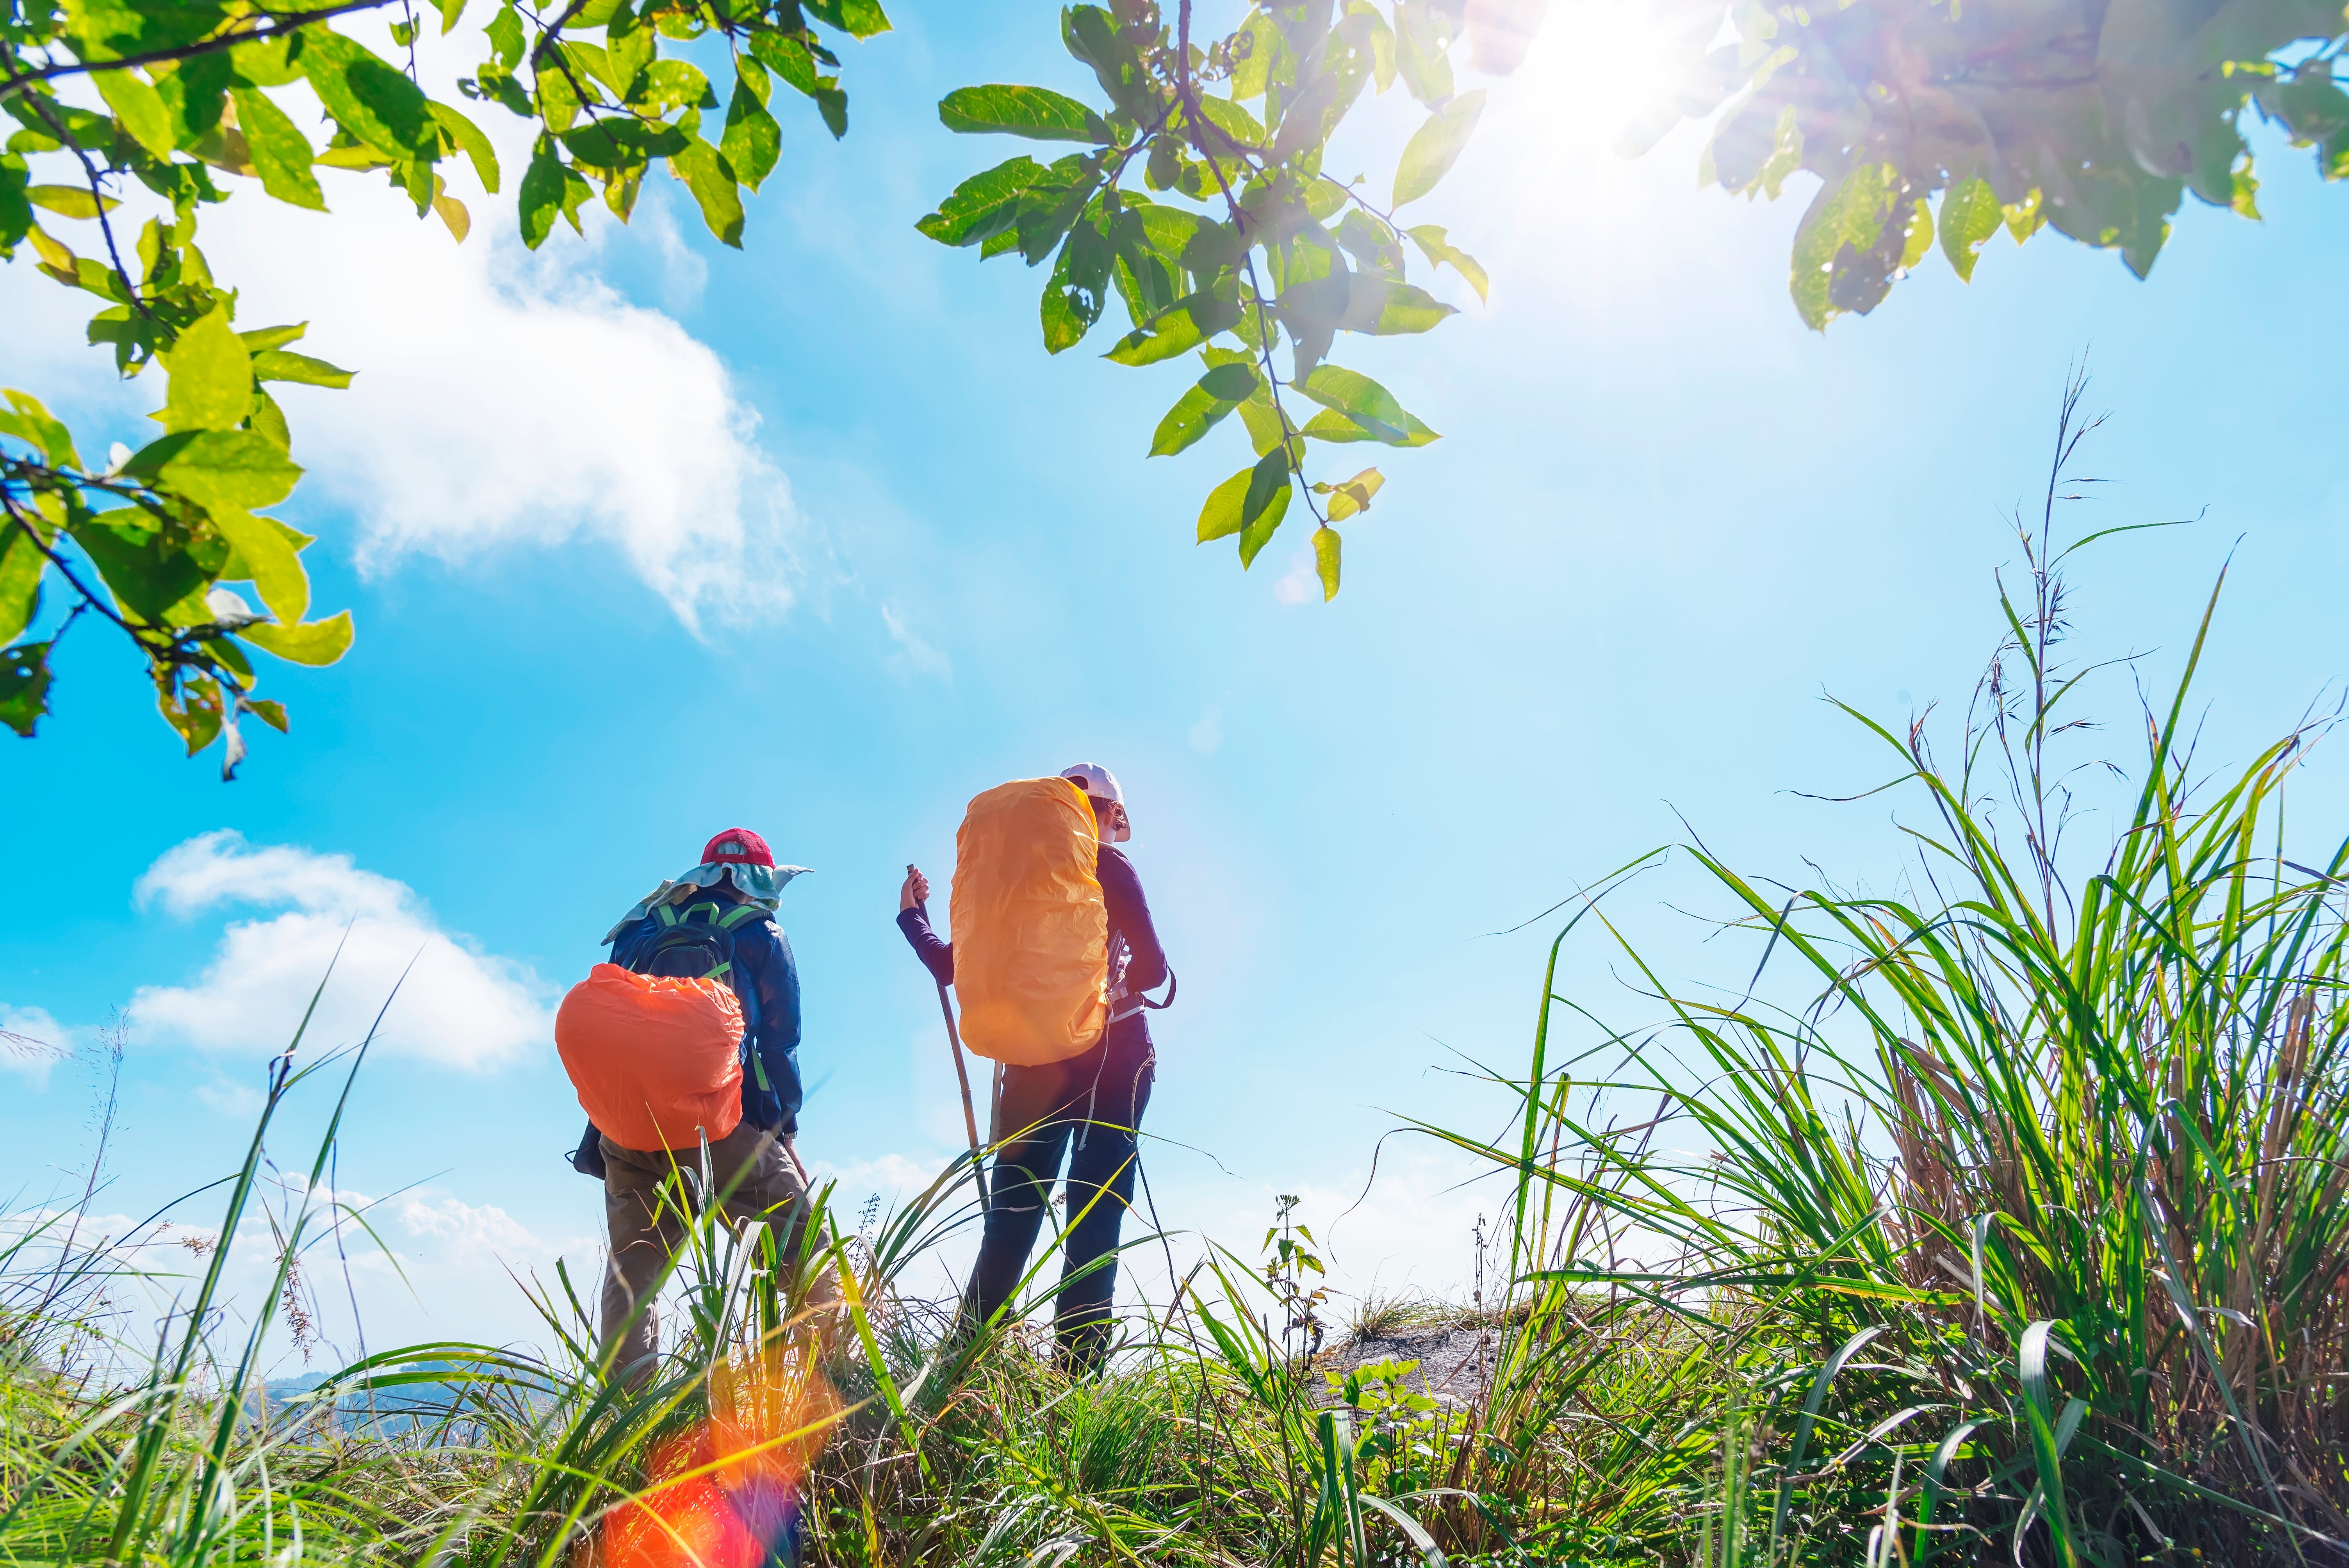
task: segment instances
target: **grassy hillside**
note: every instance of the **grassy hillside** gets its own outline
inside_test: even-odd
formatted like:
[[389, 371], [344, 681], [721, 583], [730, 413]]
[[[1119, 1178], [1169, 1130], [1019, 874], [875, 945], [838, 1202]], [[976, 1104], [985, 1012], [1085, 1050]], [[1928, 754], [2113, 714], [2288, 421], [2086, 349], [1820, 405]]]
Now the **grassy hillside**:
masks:
[[[2055, 484], [2021, 537], [2026, 576], [2002, 602], [2008, 627], [1970, 713], [1946, 736], [1853, 716], [1889, 748], [1917, 859], [1894, 895], [1764, 884], [1692, 848], [1745, 951], [1702, 995], [1682, 995], [1625, 947], [1630, 997], [1558, 995], [1557, 955], [1568, 941], [1614, 941], [1604, 883], [1564, 918], [1523, 1075], [1495, 1080], [1523, 1113], [1507, 1144], [1419, 1130], [1511, 1175], [1501, 1299], [1451, 1321], [1475, 1339], [1475, 1372], [1442, 1400], [1379, 1345], [1437, 1308], [1364, 1304], [1353, 1356], [1313, 1355], [1325, 1317], [1309, 1237], [1284, 1223], [1263, 1260], [1206, 1250], [1174, 1300], [1137, 1303], [1108, 1375], [1071, 1383], [1024, 1324], [958, 1337], [949, 1310], [898, 1288], [969, 1191], [963, 1162], [864, 1236], [816, 1215], [823, 1245], [792, 1266], [763, 1231], [694, 1223], [660, 1375], [634, 1391], [598, 1377], [585, 1314], [566, 1276], [541, 1301], [551, 1357], [442, 1343], [392, 1351], [272, 1399], [256, 1377], [291, 1260], [322, 1218], [306, 1202], [275, 1217], [279, 1274], [233, 1342], [217, 1332], [222, 1247], [159, 1353], [122, 1365], [89, 1330], [95, 1295], [129, 1254], [20, 1236], [0, 1262], [0, 1558], [14, 1562], [752, 1564], [789, 1551], [817, 1563], [1580, 1564], [2349, 1563], [2349, 998], [2342, 985], [2348, 844], [2313, 857], [2282, 836], [2280, 792], [2313, 728], [2227, 770], [2193, 758], [2186, 736], [2194, 662], [2139, 731], [2119, 829], [2093, 853], [2065, 841], [2077, 771], [2106, 738], [2078, 727], [2085, 669], [2069, 663]], [[320, 1069], [281, 1068], [219, 1232], [237, 1237], [277, 1108]], [[839, 1308], [811, 1308], [809, 1286], [829, 1270], [844, 1287]]]

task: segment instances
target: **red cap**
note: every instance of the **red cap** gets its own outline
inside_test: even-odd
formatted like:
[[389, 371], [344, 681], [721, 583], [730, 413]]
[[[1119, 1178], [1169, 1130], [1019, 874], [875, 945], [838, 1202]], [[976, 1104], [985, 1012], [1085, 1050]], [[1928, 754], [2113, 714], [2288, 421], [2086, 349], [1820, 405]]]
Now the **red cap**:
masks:
[[748, 830], [733, 827], [712, 838], [705, 847], [702, 857], [702, 863], [737, 863], [772, 867], [774, 863], [769, 846], [761, 836]]

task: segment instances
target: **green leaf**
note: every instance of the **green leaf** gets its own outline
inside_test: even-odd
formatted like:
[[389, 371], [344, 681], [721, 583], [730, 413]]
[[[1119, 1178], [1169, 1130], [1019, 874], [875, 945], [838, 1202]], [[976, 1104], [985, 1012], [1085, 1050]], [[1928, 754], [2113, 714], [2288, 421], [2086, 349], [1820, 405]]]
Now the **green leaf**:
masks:
[[818, 77], [814, 61], [802, 39], [770, 31], [756, 31], [750, 35], [750, 46], [752, 56], [801, 94], [812, 97], [817, 90]]
[[1274, 161], [1286, 162], [1311, 150], [1319, 150], [1342, 119], [1368, 78], [1350, 52], [1325, 61], [1321, 67], [1295, 99], [1282, 109], [1270, 155]]
[[501, 171], [493, 146], [485, 134], [463, 114], [434, 101], [428, 105], [433, 119], [449, 141], [466, 155], [485, 191], [495, 195], [500, 190]]
[[1317, 483], [1312, 488], [1316, 492], [1330, 497], [1326, 510], [1330, 521], [1335, 522], [1366, 511], [1384, 481], [1382, 473], [1374, 467], [1363, 470], [1349, 480], [1337, 484]]
[[168, 160], [175, 149], [172, 117], [156, 88], [128, 68], [91, 72], [98, 91], [129, 135], [154, 157]]
[[236, 88], [230, 94], [236, 108], [238, 129], [243, 135], [254, 169], [269, 196], [296, 206], [322, 211], [327, 209], [313, 170], [314, 150], [294, 121], [265, 95], [255, 88]]
[[[737, 79], [730, 101], [719, 150], [743, 183], [755, 192], [780, 159], [781, 129], [765, 104], [763, 69], [753, 60], [743, 60], [738, 68]], [[760, 74], [757, 83], [752, 80], [753, 72]]]
[[271, 350], [253, 356], [253, 374], [256, 380], [294, 382], [340, 389], [347, 387], [354, 374], [319, 359], [304, 355]]
[[0, 652], [0, 724], [5, 724], [24, 738], [33, 738], [38, 719], [47, 715], [47, 696], [51, 678], [47, 661], [51, 644], [45, 642], [13, 646]]
[[1347, 212], [1338, 230], [1339, 242], [1362, 266], [1399, 282], [1405, 274], [1405, 258], [1399, 240], [1382, 222], [1356, 209]]
[[1396, 171], [1392, 206], [1398, 208], [1432, 191], [1455, 162], [1480, 118], [1485, 93], [1481, 88], [1453, 98], [1430, 116], [1407, 143]]
[[716, 147], [695, 138], [682, 152], [669, 157], [669, 167], [682, 177], [697, 201], [709, 231], [725, 243], [739, 250], [745, 215], [734, 173]]
[[1447, 57], [1452, 30], [1448, 17], [1439, 13], [1433, 0], [1397, 0], [1395, 6], [1395, 66], [1408, 91], [1416, 101], [1433, 107], [1452, 97], [1454, 78]]
[[944, 244], [960, 247], [981, 242], [1011, 229], [1018, 216], [1019, 197], [1044, 174], [1043, 165], [1023, 154], [963, 181], [939, 205], [938, 210], [916, 222], [917, 231]]
[[1290, 500], [1293, 488], [1288, 455], [1285, 449], [1277, 449], [1262, 458], [1252, 470], [1241, 509], [1243, 522], [1238, 548], [1244, 570], [1253, 565], [1253, 560], [1278, 530]]
[[1325, 603], [1333, 599], [1339, 591], [1340, 570], [1340, 537], [1335, 530], [1326, 525], [1316, 529], [1311, 538], [1318, 574], [1324, 590]]
[[[1070, 249], [1075, 242], [1073, 236], [1059, 255], [1053, 273], [1040, 299], [1040, 317], [1044, 343], [1049, 354], [1057, 355], [1080, 342], [1098, 317], [1098, 307], [1070, 286]], [[1085, 233], [1091, 225], [1081, 225], [1076, 233]]]
[[13, 519], [0, 523], [0, 645], [20, 635], [37, 611], [40, 583], [48, 562], [30, 527]]
[[1237, 403], [1253, 395], [1262, 387], [1263, 382], [1252, 364], [1225, 363], [1211, 368], [1201, 379], [1197, 385], [1220, 400]]
[[1435, 438], [1433, 431], [1419, 438], [1415, 433], [1426, 429], [1380, 384], [1358, 372], [1332, 365], [1321, 365], [1295, 385], [1295, 389], [1327, 408], [1347, 417], [1373, 438], [1395, 446], [1423, 445]]
[[340, 659], [352, 645], [354, 633], [350, 613], [347, 610], [321, 622], [290, 627], [257, 624], [240, 629], [233, 634], [261, 649], [293, 663], [314, 666], [330, 665]]
[[362, 141], [396, 160], [436, 161], [440, 150], [438, 126], [423, 93], [408, 77], [352, 40], [320, 27], [305, 29], [299, 58], [308, 80], [330, 115], [344, 129]]
[[16, 418], [0, 426], [0, 429], [16, 435], [40, 450], [47, 466], [57, 469], [81, 469], [81, 463], [67, 428], [54, 417], [39, 400], [24, 392], [9, 388], [4, 395]]
[[519, 65], [524, 49], [524, 39], [520, 16], [513, 5], [510, 1], [502, 5], [485, 30], [485, 36], [498, 62], [510, 71]]
[[1020, 198], [1015, 223], [1019, 252], [1031, 266], [1050, 256], [1084, 210], [1101, 182], [1101, 171], [1093, 156], [1073, 153], [1056, 160]]
[[1209, 429], [1256, 392], [1262, 384], [1252, 367], [1244, 364], [1227, 364], [1211, 368], [1163, 418], [1154, 433], [1149, 456], [1174, 455], [1196, 443]]
[[1376, 91], [1381, 94], [1391, 87], [1395, 76], [1395, 40], [1392, 29], [1370, 0], [1345, 0], [1344, 17], [1337, 30], [1356, 37], [1358, 47], [1367, 47], [1372, 57], [1372, 73]]
[[1237, 57], [1232, 77], [1233, 98], [1244, 101], [1262, 97], [1270, 86], [1294, 80], [1295, 57], [1274, 18], [1260, 10], [1252, 10], [1245, 25], [1234, 35], [1233, 43]]
[[2004, 217], [1992, 189], [1985, 180], [1976, 176], [1948, 188], [1943, 196], [1939, 224], [1941, 249], [1961, 279], [1970, 283], [1981, 245], [1998, 231]]
[[686, 153], [695, 139], [683, 122], [656, 125], [636, 119], [615, 118], [585, 123], [559, 133], [558, 139], [578, 163], [588, 168], [616, 172], [640, 169], [653, 157], [674, 157]]
[[250, 354], [229, 323], [227, 308], [223, 304], [183, 331], [164, 362], [171, 376], [162, 421], [167, 431], [230, 431], [244, 420], [253, 404], [254, 375]]
[[141, 449], [125, 468], [133, 477], [150, 478], [158, 488], [179, 491], [208, 511], [245, 511], [274, 504], [289, 494], [302, 471], [279, 447], [259, 433], [239, 430], [206, 430], [189, 435], [171, 435]]
[[1116, 19], [1101, 6], [1082, 5], [1064, 8], [1061, 14], [1062, 44], [1072, 57], [1092, 67], [1098, 82], [1120, 112], [1136, 123], [1158, 118], [1162, 101], [1133, 44], [1124, 36]]
[[1260, 151], [1266, 143], [1266, 131], [1256, 117], [1237, 103], [1208, 94], [1199, 94], [1196, 99], [1201, 114], [1214, 130], [1223, 133], [1221, 137], [1202, 136], [1203, 144], [1216, 156], [1228, 159], [1243, 150]]
[[202, 750], [219, 736], [223, 721], [222, 698], [218, 684], [206, 676], [189, 679], [176, 691], [159, 678], [159, 708], [168, 723], [182, 737], [191, 758]]
[[891, 25], [877, 0], [803, 0], [807, 11], [830, 26], [862, 40], [891, 30]]
[[1350, 279], [1346, 307], [1337, 325], [1348, 330], [1372, 335], [1407, 335], [1426, 332], [1457, 311], [1414, 285], [1404, 284], [1367, 273], [1356, 273]]
[[1198, 520], [1195, 542], [1203, 543], [1240, 532], [1244, 525], [1242, 511], [1253, 476], [1253, 469], [1243, 469], [1221, 483], [1209, 494]]
[[248, 352], [256, 355], [299, 340], [306, 335], [307, 322], [239, 332], [239, 336]]
[[32, 205], [27, 196], [27, 173], [20, 158], [0, 156], [0, 250], [12, 250], [28, 235], [34, 223]]
[[1155, 363], [1190, 351], [1238, 321], [1237, 304], [1205, 290], [1193, 294], [1123, 338], [1104, 357], [1119, 364], [1136, 366]]
[[[194, 531], [181, 518], [159, 518], [140, 509], [130, 508], [80, 519], [69, 529], [74, 540], [95, 564], [117, 603], [135, 617], [162, 624], [170, 610], [213, 580], [231, 552], [225, 540], [209, 531]], [[192, 439], [221, 439], [216, 433], [204, 433]], [[191, 438], [171, 437], [169, 441], [185, 441]]]
[[26, 186], [22, 194], [31, 204], [70, 219], [86, 220], [98, 217], [102, 210], [109, 211], [121, 204], [111, 197], [105, 198], [103, 210], [98, 201], [87, 187], [53, 184]]
[[540, 135], [519, 191], [519, 222], [526, 247], [534, 250], [545, 240], [562, 206], [564, 191], [564, 173], [551, 136]]
[[836, 140], [844, 137], [848, 128], [846, 95], [841, 90], [820, 82], [818, 88], [811, 96], [815, 102], [827, 129]]
[[714, 92], [702, 71], [686, 61], [657, 58], [645, 66], [627, 88], [627, 104], [639, 110], [661, 115], [676, 108], [717, 107]]
[[291, 438], [282, 408], [266, 391], [256, 387], [253, 410], [248, 417], [247, 428], [264, 436], [282, 449], [290, 449]]
[[1793, 250], [1790, 292], [1805, 324], [1821, 331], [1836, 311], [1830, 294], [1836, 261], [1847, 244], [1854, 252], [1865, 252], [1876, 244], [1889, 211], [1898, 171], [1890, 163], [1864, 163], [1849, 171], [1837, 185], [1824, 188], [1799, 229]]
[[1196, 384], [1186, 391], [1162, 418], [1154, 433], [1149, 457], [1175, 455], [1195, 444], [1237, 404], [1219, 399]]
[[283, 627], [296, 627], [308, 608], [310, 586], [298, 552], [310, 538], [274, 520], [224, 509], [212, 512], [212, 521], [235, 550], [234, 561], [222, 566], [223, 575], [234, 573], [253, 582], [265, 605]]
[[1472, 285], [1481, 301], [1488, 300], [1488, 280], [1485, 270], [1474, 258], [1449, 243], [1446, 230], [1440, 225], [1425, 224], [1404, 230], [1433, 266], [1451, 265]]
[[948, 129], [962, 133], [1005, 133], [1034, 139], [1107, 144], [1114, 139], [1105, 119], [1079, 101], [1046, 88], [1004, 85], [965, 87], [948, 94], [939, 104], [939, 119]]

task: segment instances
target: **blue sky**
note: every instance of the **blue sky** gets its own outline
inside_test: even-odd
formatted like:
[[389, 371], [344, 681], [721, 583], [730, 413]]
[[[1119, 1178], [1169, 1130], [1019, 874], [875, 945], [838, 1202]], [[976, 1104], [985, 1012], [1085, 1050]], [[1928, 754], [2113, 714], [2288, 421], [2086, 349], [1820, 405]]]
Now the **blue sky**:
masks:
[[[2150, 282], [2059, 237], [1992, 242], [1969, 288], [1933, 258], [1871, 317], [1806, 332], [1785, 297], [1785, 249], [1806, 190], [1773, 207], [1695, 189], [1692, 134], [1631, 163], [1609, 153], [1598, 11], [1566, 5], [1425, 211], [1494, 273], [1489, 308], [1443, 276], [1463, 315], [1427, 337], [1342, 346], [1446, 438], [1382, 462], [1389, 485], [1349, 538], [1345, 592], [1330, 606], [1301, 593], [1294, 524], [1244, 576], [1227, 546], [1190, 543], [1199, 498], [1247, 456], [1235, 429], [1172, 461], [1140, 455], [1187, 377], [1040, 350], [1033, 272], [932, 245], [911, 224], [957, 179], [1013, 150], [943, 132], [931, 106], [954, 85], [1008, 78], [1082, 89], [1044, 6], [904, 5], [897, 33], [852, 51], [853, 133], [835, 147], [801, 115], [740, 254], [712, 244], [660, 181], [635, 223], [525, 256], [491, 201], [461, 252], [368, 181], [343, 181], [333, 222], [235, 201], [205, 232], [216, 270], [248, 285], [241, 322], [309, 318], [308, 350], [361, 371], [353, 390], [290, 400], [319, 604], [355, 609], [360, 641], [340, 667], [271, 677], [295, 730], [262, 738], [236, 784], [177, 756], [122, 649], [77, 631], [40, 739], [0, 747], [0, 796], [19, 829], [0, 843], [0, 1005], [85, 1049], [111, 1007], [133, 1017], [107, 1211], [135, 1214], [233, 1163], [264, 1061], [306, 998], [293, 978], [351, 918], [370, 935], [328, 1008], [331, 1040], [379, 1001], [385, 965], [426, 953], [365, 1077], [336, 1179], [373, 1199], [415, 1288], [361, 1273], [370, 1336], [526, 1335], [516, 1272], [592, 1253], [599, 1195], [557, 1160], [580, 1122], [543, 1023], [620, 911], [737, 822], [809, 867], [781, 908], [807, 985], [805, 1150], [861, 1196], [936, 1166], [961, 1135], [933, 993], [890, 923], [907, 861], [944, 879], [963, 801], [994, 782], [1097, 759], [1127, 785], [1139, 866], [1183, 987], [1162, 1021], [1148, 1170], [1164, 1220], [1247, 1247], [1278, 1191], [1301, 1191], [1350, 1289], [1456, 1284], [1480, 1199], [1454, 1163], [1391, 1142], [1369, 1200], [1350, 1212], [1381, 1134], [1408, 1114], [1481, 1127], [1505, 1108], [1452, 1069], [1524, 1056], [1548, 925], [1494, 937], [1691, 823], [1730, 861], [1771, 876], [1883, 880], [1898, 869], [1893, 799], [1825, 806], [1888, 770], [1825, 692], [1887, 717], [1966, 696], [1997, 633], [1992, 573], [2017, 561], [2003, 513], [2037, 495], [2066, 366], [2088, 355], [2103, 497], [2081, 524], [2202, 518], [2103, 549], [2077, 579], [2084, 649], [2147, 652], [2147, 679], [2167, 679], [2222, 560], [2236, 562], [2204, 681], [2209, 756], [2236, 757], [2289, 727], [2343, 675], [2336, 376], [2312, 318], [2349, 249], [2349, 205], [2281, 145], [2267, 150], [2258, 225], [2189, 203]], [[111, 387], [70, 298], [19, 267], [0, 281], [0, 381], [45, 392], [85, 430], [132, 438], [150, 394]], [[20, 1205], [78, 1183], [89, 1154], [90, 1066], [0, 1070], [0, 1135]], [[1626, 896], [1624, 918], [1675, 976], [1733, 983], [1748, 963], [1668, 906], [1702, 892], [1671, 869]], [[2293, 804], [2313, 837], [2339, 836], [2344, 779], [2320, 748]], [[1638, 1012], [1595, 946], [1568, 963], [1577, 996]], [[1386, 105], [1359, 144], [1375, 177], [1410, 122]], [[2133, 699], [2120, 676], [2105, 707], [2124, 757]]]

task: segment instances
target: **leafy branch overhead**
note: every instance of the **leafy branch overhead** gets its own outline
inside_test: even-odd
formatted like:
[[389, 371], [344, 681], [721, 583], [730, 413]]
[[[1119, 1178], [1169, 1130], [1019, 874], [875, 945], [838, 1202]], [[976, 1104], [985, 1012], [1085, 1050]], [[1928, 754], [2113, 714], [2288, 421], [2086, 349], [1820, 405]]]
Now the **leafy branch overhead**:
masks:
[[[1341, 540], [1334, 525], [1367, 510], [1384, 480], [1376, 467], [1337, 480], [1307, 480], [1308, 442], [1422, 447], [1438, 436], [1373, 379], [1329, 361], [1339, 332], [1386, 336], [1425, 332], [1455, 312], [1408, 279], [1411, 252], [1427, 270], [1450, 265], [1483, 296], [1485, 273], [1436, 223], [1407, 224], [1397, 211], [1431, 192], [1458, 160], [1483, 108], [1483, 90], [1456, 91], [1449, 52], [1463, 26], [1466, 0], [1256, 0], [1237, 31], [1210, 42], [1194, 41], [1190, 0], [1180, 0], [1172, 21], [1150, 0], [1064, 9], [1061, 42], [1095, 77], [1103, 102], [1096, 106], [1038, 86], [984, 85], [955, 90], [938, 107], [948, 129], [1083, 147], [1046, 161], [1020, 155], [964, 181], [917, 227], [937, 242], [1051, 267], [1040, 308], [1045, 347], [1056, 355], [1085, 340], [1116, 295], [1130, 325], [1105, 356], [1138, 367], [1187, 357], [1199, 373], [1154, 428], [1150, 456], [1184, 452], [1236, 411], [1257, 457], [1208, 494], [1196, 525], [1200, 542], [1235, 536], [1243, 567], [1253, 562], [1299, 497], [1317, 524], [1310, 540], [1326, 599], [1340, 588]], [[1366, 89], [1381, 94], [1397, 81], [1429, 112], [1404, 149], [1387, 198], [1323, 171], [1330, 140]]]
[[[26, 737], [49, 709], [56, 645], [87, 614], [111, 624], [140, 651], [164, 716], [192, 754], [222, 738], [224, 778], [243, 755], [240, 717], [286, 728], [284, 707], [256, 696], [252, 649], [300, 665], [333, 664], [352, 644], [348, 612], [312, 621], [303, 552], [313, 539], [263, 512], [288, 499], [301, 473], [272, 383], [346, 387], [352, 374], [291, 348], [304, 326], [238, 327], [236, 292], [217, 283], [196, 241], [199, 216], [246, 180], [275, 201], [326, 211], [322, 170], [380, 173], [415, 209], [464, 240], [471, 215], [447, 190], [440, 166], [462, 159], [492, 195], [503, 179], [492, 141], [463, 110], [429, 98], [417, 79], [418, 20], [407, 0], [356, 0], [291, 11], [240, 0], [34, 0], [0, 17], [0, 106], [16, 125], [0, 154], [0, 259], [19, 259], [101, 302], [87, 333], [128, 377], [160, 377], [160, 439], [88, 464], [67, 427], [30, 393], [5, 391], [0, 434], [0, 720]], [[845, 133], [847, 108], [825, 32], [866, 38], [889, 26], [877, 0], [499, 0], [483, 30], [490, 54], [459, 90], [532, 121], [539, 133], [518, 190], [518, 225], [533, 248], [597, 194], [625, 222], [654, 163], [683, 181], [719, 239], [740, 244], [744, 188], [755, 191], [780, 164], [783, 132], [771, 108], [777, 81], [808, 99], [833, 137]], [[331, 19], [388, 8], [397, 64], [328, 26]], [[35, 641], [44, 591], [61, 593], [68, 612]], [[722, 57], [732, 73], [721, 118], [719, 99], [704, 67]], [[438, 0], [440, 33], [456, 28], [469, 0]]]
[[2349, 175], [2349, 100], [2333, 73], [2349, 31], [2339, 0], [1862, 0], [1807, 6], [1700, 0], [1646, 0], [1676, 57], [1673, 90], [1630, 133], [1628, 151], [1645, 151], [1682, 119], [1717, 116], [1702, 172], [1727, 191], [1775, 198], [1796, 170], [1821, 178], [1794, 242], [1791, 289], [1797, 310], [1816, 328], [1844, 312], [1868, 313], [1934, 247], [1969, 281], [1982, 245], [2003, 226], [2019, 244], [2045, 226], [2083, 243], [2116, 250], [2140, 278], [2154, 265], [2185, 196], [2255, 219], [2258, 184], [2244, 134], [2249, 116], [2280, 125], [2295, 146], [2312, 149], [2326, 180]]

